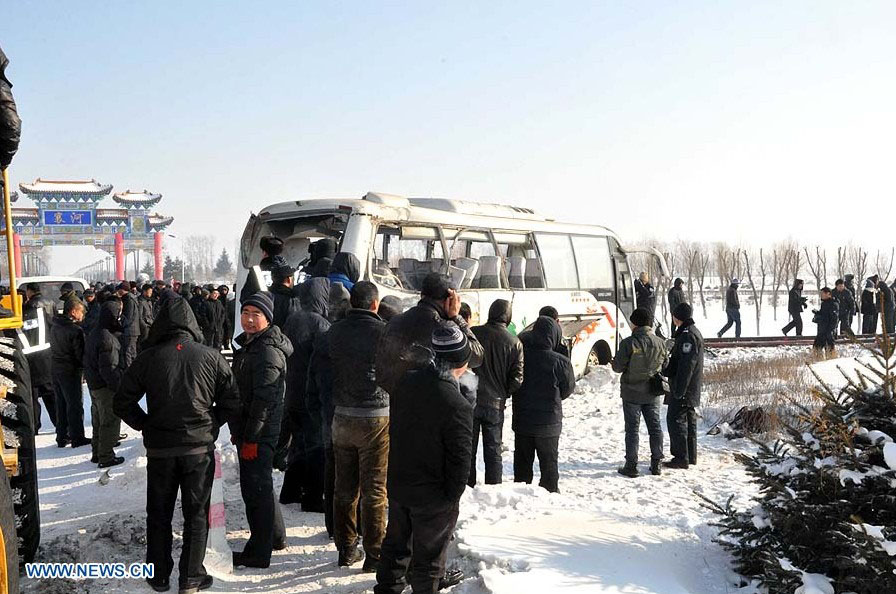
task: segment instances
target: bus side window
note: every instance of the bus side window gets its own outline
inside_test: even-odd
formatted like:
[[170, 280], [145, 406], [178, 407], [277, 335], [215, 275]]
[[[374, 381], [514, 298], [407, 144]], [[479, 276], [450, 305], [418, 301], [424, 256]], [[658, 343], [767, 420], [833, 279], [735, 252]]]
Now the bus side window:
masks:
[[613, 270], [607, 238], [602, 236], [573, 236], [572, 241], [577, 263], [580, 288], [587, 290], [600, 289], [612, 290], [613, 286]]
[[[372, 276], [378, 283], [410, 291], [419, 291], [424, 277], [430, 272], [444, 270], [444, 255], [440, 241], [436, 239], [410, 238], [402, 235], [399, 226], [386, 224], [378, 227], [374, 243], [374, 250], [372, 264]], [[437, 230], [432, 227], [430, 235], [437, 237]]]
[[552, 234], [536, 233], [536, 239], [541, 257], [547, 288], [552, 289], [578, 289], [579, 285], [576, 264], [571, 241], [569, 236], [564, 234]]

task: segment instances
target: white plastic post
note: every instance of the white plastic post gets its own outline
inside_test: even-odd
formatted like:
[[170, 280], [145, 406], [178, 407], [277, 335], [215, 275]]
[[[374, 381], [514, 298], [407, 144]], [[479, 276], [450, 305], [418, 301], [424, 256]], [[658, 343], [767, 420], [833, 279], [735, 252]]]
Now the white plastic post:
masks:
[[214, 453], [215, 461], [215, 470], [212, 488], [209, 512], [209, 530], [206, 553], [204, 564], [207, 571], [214, 573], [229, 574], [233, 573], [232, 554], [227, 541], [226, 526], [226, 516], [224, 503], [221, 456], [217, 448]]

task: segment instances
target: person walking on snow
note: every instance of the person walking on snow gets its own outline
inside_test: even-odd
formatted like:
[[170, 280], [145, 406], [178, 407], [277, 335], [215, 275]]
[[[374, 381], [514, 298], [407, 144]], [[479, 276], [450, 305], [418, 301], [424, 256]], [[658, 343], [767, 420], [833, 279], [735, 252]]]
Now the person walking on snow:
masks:
[[[161, 307], [141, 351], [124, 374], [114, 400], [114, 412], [130, 426], [142, 432], [147, 458], [147, 562], [155, 565], [155, 575], [147, 580], [154, 591], [167, 592], [172, 569], [172, 518], [179, 490], [183, 517], [183, 542], [179, 565], [179, 594], [189, 594], [210, 588], [214, 584], [203, 565], [206, 550], [210, 501], [215, 466], [214, 449], [220, 425], [228, 423], [232, 428], [239, 415], [239, 399], [231, 370], [220, 353], [202, 344], [203, 336], [188, 303], [170, 290], [161, 297]], [[145, 393], [145, 411], [139, 404]]]
[[791, 317], [791, 321], [781, 329], [785, 337], [791, 329], [796, 329], [796, 336], [802, 336], [803, 328], [802, 312], [807, 308], [807, 298], [803, 297], [802, 294], [804, 283], [803, 279], [795, 279], [793, 286], [789, 291], [788, 300], [788, 312]]
[[855, 312], [856, 306], [854, 298], [852, 294], [846, 287], [844, 280], [838, 279], [835, 283], [835, 288], [832, 294], [832, 298], [836, 301], [838, 306], [839, 326], [839, 335], [852, 335], [851, 322], [853, 316]]
[[700, 394], [703, 380], [704, 346], [703, 337], [694, 324], [692, 307], [686, 303], [681, 303], [672, 314], [676, 329], [669, 363], [664, 373], [669, 379], [669, 393], [666, 399], [668, 405], [667, 422], [672, 460], [664, 464], [667, 468], [684, 469], [697, 463], [696, 409], [700, 404]]
[[650, 438], [651, 461], [650, 470], [653, 475], [660, 475], [663, 455], [663, 433], [660, 419], [663, 391], [661, 373], [667, 354], [665, 342], [654, 334], [652, 329], [653, 321], [646, 310], [639, 308], [634, 310], [630, 318], [633, 329], [631, 335], [621, 341], [612, 365], [614, 371], [622, 374], [620, 384], [625, 424], [625, 465], [617, 470], [620, 474], [632, 478], [639, 476], [638, 465], [638, 450], [640, 419], [643, 414]]
[[741, 333], [741, 324], [740, 305], [738, 291], [740, 282], [737, 278], [733, 278], [726, 292], [726, 308], [727, 322], [717, 334], [720, 339], [734, 324], [735, 328], [735, 337], [740, 339]]
[[515, 435], [514, 468], [514, 482], [532, 483], [533, 477], [533, 464], [537, 453], [541, 475], [539, 485], [550, 492], [559, 492], [558, 448], [562, 425], [562, 401], [572, 394], [575, 386], [575, 376], [570, 360], [554, 351], [561, 338], [560, 326], [548, 316], [541, 316], [535, 322], [531, 331], [521, 340], [524, 348], [524, 377], [522, 385], [512, 398], [513, 414], [512, 428]]
[[408, 581], [415, 594], [431, 594], [459, 583], [464, 575], [459, 570], [445, 572], [447, 551], [459, 512], [459, 500], [465, 489], [471, 460], [473, 407], [460, 392], [458, 378], [466, 371], [472, 352], [466, 333], [450, 322], [439, 323], [431, 335], [431, 347], [434, 357], [424, 368], [410, 371], [402, 375], [390, 393], [390, 445], [387, 488], [389, 497], [387, 530], [382, 546], [374, 594], [402, 594]]
[[240, 485], [251, 535], [242, 552], [233, 552], [233, 565], [260, 568], [268, 568], [273, 550], [281, 550], [286, 547], [285, 528], [279, 506], [274, 496], [272, 475], [274, 454], [282, 422], [287, 358], [293, 353], [293, 347], [277, 326], [273, 325], [274, 303], [267, 293], [259, 292], [242, 301], [241, 324], [244, 332], [235, 339], [240, 348], [234, 355], [233, 369], [240, 396], [241, 408], [240, 420], [232, 432], [232, 440], [239, 449]]
[[814, 349], [818, 352], [827, 351], [832, 354], [835, 349], [835, 340], [839, 318], [839, 310], [838, 303], [833, 297], [830, 287], [823, 287], [820, 292], [821, 306], [819, 310], [813, 310], [814, 317], [813, 320], [817, 325], [817, 332], [814, 344]]
[[498, 298], [490, 305], [487, 324], [472, 328], [472, 332], [479, 340], [484, 352], [482, 365], [476, 370], [479, 380], [474, 413], [472, 460], [468, 485], [474, 487], [476, 483], [476, 458], [479, 435], [482, 434], [483, 457], [485, 465], [485, 484], [500, 484], [502, 480], [502, 461], [501, 452], [506, 400], [516, 393], [522, 384], [524, 375], [524, 359], [522, 342], [507, 329], [512, 319], [511, 302]]

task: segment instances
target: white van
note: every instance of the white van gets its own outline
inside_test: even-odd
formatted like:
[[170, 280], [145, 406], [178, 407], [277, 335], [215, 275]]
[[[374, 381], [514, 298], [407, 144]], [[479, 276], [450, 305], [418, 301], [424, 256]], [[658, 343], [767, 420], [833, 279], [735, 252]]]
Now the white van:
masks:
[[406, 309], [418, 301], [421, 281], [429, 271], [447, 272], [473, 311], [472, 325], [484, 323], [489, 307], [496, 298], [511, 301], [513, 309], [512, 331], [520, 331], [535, 321], [541, 307], [549, 305], [557, 308], [577, 375], [584, 373], [589, 365], [609, 363], [619, 341], [630, 333], [627, 317], [634, 307], [634, 287], [627, 256], [634, 251], [647, 252], [659, 259], [659, 270], [667, 270], [660, 253], [648, 248], [624, 249], [615, 233], [605, 227], [557, 222], [520, 207], [430, 198], [409, 198], [370, 192], [361, 199], [296, 201], [274, 204], [251, 216], [241, 240], [236, 295], [240, 294], [252, 267], [261, 260], [260, 238], [271, 234], [284, 240], [284, 257], [294, 267], [307, 258], [310, 243], [325, 236], [335, 238], [341, 251], [353, 253], [361, 263], [361, 278], [376, 283], [382, 296], [397, 295]]

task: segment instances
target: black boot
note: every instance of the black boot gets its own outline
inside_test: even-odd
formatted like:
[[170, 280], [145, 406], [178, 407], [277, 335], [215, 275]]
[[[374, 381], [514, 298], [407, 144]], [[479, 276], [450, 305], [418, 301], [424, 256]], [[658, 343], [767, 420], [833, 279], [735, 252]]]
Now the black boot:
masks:
[[661, 467], [661, 459], [652, 459], [651, 461], [650, 470], [651, 474], [655, 476], [660, 476], [662, 472]]
[[624, 466], [618, 468], [617, 471], [618, 473], [630, 478], [636, 478], [640, 475], [637, 467], [637, 463], [626, 462]]
[[178, 594], [195, 594], [201, 591], [211, 588], [214, 582], [213, 577], [209, 575], [205, 575], [198, 583], [186, 584], [179, 588]]
[[667, 462], [663, 462], [663, 466], [668, 468], [679, 469], [688, 469], [689, 464], [687, 460], [680, 458], [675, 457], [671, 461]]
[[364, 558], [364, 554], [362, 550], [356, 546], [339, 552], [338, 561], [338, 567], [349, 567], [359, 562]]
[[438, 589], [439, 591], [447, 589], [460, 583], [465, 577], [464, 573], [460, 570], [454, 569], [456, 570], [447, 570], [444, 576], [440, 580]]

